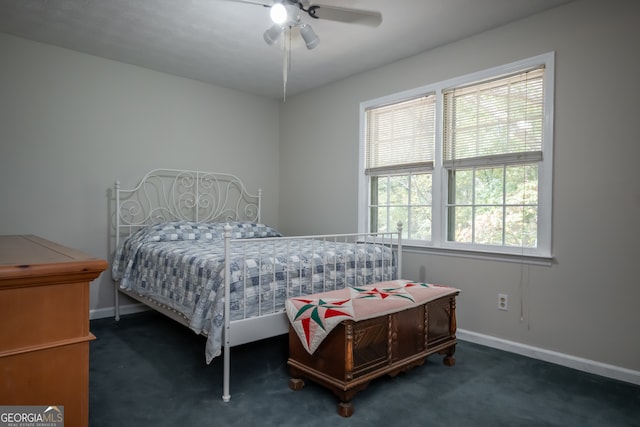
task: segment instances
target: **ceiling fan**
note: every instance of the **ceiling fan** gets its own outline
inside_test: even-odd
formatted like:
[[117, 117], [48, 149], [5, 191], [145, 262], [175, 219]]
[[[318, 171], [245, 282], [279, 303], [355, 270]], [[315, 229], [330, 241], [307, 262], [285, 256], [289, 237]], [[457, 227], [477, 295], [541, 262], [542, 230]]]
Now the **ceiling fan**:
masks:
[[284, 33], [283, 42], [284, 57], [283, 67], [284, 94], [286, 98], [286, 85], [290, 62], [291, 34], [293, 29], [297, 29], [305, 44], [308, 49], [313, 49], [319, 44], [320, 39], [311, 26], [301, 18], [305, 12], [311, 20], [324, 20], [363, 25], [373, 27], [377, 27], [382, 21], [382, 17], [379, 12], [317, 4], [313, 4], [308, 0], [229, 0], [231, 1], [258, 5], [269, 8], [273, 25], [264, 32], [263, 37], [267, 45], [273, 45]]

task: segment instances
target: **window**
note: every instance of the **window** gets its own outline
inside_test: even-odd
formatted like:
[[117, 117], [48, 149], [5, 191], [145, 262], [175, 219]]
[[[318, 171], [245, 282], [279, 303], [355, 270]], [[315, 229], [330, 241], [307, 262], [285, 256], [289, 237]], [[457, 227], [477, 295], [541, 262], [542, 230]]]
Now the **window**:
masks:
[[364, 103], [361, 107], [362, 126], [360, 200], [360, 228], [376, 231], [394, 230], [398, 221], [403, 223], [403, 237], [408, 244], [447, 249], [550, 257], [551, 181], [552, 161], [553, 53]]
[[367, 117], [366, 148], [366, 173], [370, 180], [370, 213], [369, 220], [372, 230], [394, 230], [398, 221], [404, 222], [405, 233], [410, 239], [421, 240], [431, 240], [432, 197], [431, 193], [435, 140], [435, 94], [427, 94], [418, 98], [368, 110]]

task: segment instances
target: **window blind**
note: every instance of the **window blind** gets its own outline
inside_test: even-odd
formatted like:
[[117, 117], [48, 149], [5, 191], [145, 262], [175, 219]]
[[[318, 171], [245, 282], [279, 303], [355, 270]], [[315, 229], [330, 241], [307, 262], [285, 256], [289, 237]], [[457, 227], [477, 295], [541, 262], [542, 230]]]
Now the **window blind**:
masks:
[[444, 127], [443, 160], [445, 166], [451, 166], [454, 162], [458, 166], [503, 163], [512, 163], [538, 161], [542, 160], [542, 146], [544, 113], [543, 84], [545, 68], [536, 68], [505, 77], [449, 89], [443, 91], [444, 105]]
[[365, 174], [372, 175], [397, 173], [420, 169], [433, 169], [435, 142], [435, 94], [429, 94], [417, 98], [389, 105], [373, 108], [366, 111], [366, 128], [365, 143], [366, 157]]

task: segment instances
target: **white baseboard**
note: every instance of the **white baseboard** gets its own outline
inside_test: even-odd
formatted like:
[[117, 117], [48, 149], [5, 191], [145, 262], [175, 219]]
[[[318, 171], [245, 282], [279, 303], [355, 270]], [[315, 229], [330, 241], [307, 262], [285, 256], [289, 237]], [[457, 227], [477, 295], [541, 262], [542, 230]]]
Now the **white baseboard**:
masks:
[[539, 348], [461, 329], [457, 329], [456, 336], [459, 340], [466, 341], [502, 350], [548, 362], [613, 379], [640, 385], [640, 371], [636, 371], [570, 355]]
[[[109, 308], [94, 309], [90, 310], [90, 320], [102, 319], [103, 318], [115, 317], [115, 307], [107, 307]], [[132, 314], [145, 311], [150, 310], [150, 308], [140, 303], [131, 304], [121, 305], [119, 310], [121, 315]]]

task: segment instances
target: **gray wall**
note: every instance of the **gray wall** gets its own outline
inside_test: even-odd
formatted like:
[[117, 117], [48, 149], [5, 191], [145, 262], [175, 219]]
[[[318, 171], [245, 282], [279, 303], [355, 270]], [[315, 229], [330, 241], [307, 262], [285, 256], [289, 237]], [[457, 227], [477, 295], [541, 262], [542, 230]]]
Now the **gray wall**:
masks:
[[[280, 229], [289, 234], [355, 230], [357, 222], [358, 138], [359, 102], [508, 63], [550, 51], [556, 51], [555, 145], [553, 235], [554, 261], [550, 267], [433, 255], [413, 251], [404, 256], [404, 278], [448, 284], [462, 289], [458, 304], [458, 326], [466, 330], [621, 367], [640, 371], [640, 310], [636, 307], [640, 299], [640, 180], [637, 173], [640, 150], [638, 138], [639, 107], [640, 27], [640, 1], [622, 1], [581, 0], [547, 12], [288, 99], [281, 110], [280, 175]], [[508, 293], [511, 309], [507, 312], [497, 310], [497, 293]]]
[[[128, 65], [0, 34], [0, 234], [34, 234], [103, 258], [108, 258], [107, 189], [113, 188], [115, 180], [120, 180], [123, 187], [134, 186], [146, 171], [155, 168], [171, 168], [227, 172], [240, 175], [252, 192], [262, 186], [265, 199], [263, 217], [266, 222], [277, 225], [278, 211], [278, 170], [279, 116], [277, 102]], [[107, 271], [91, 284], [91, 309], [113, 307], [113, 284]]]
[[[638, 52], [640, 3], [635, 0], [579, 0], [568, 5], [288, 99], [284, 105], [269, 100], [0, 34], [0, 234], [35, 234], [107, 259], [107, 191], [117, 179], [130, 186], [148, 169], [159, 167], [214, 170], [239, 174], [251, 190], [261, 186], [265, 194], [264, 221], [289, 234], [353, 232], [357, 225], [358, 106], [362, 101], [556, 50], [556, 94], [554, 195], [554, 264], [547, 267], [440, 256], [409, 250], [404, 259], [405, 278], [450, 284], [462, 290], [458, 305], [459, 328], [533, 346], [640, 371], [639, 311], [636, 306], [640, 298], [639, 260], [640, 222], [640, 186], [636, 171], [640, 150], [637, 131], [640, 57]], [[113, 306], [112, 283], [107, 271], [91, 285], [91, 309], [98, 310]], [[497, 311], [497, 292], [510, 294], [510, 312]]]

